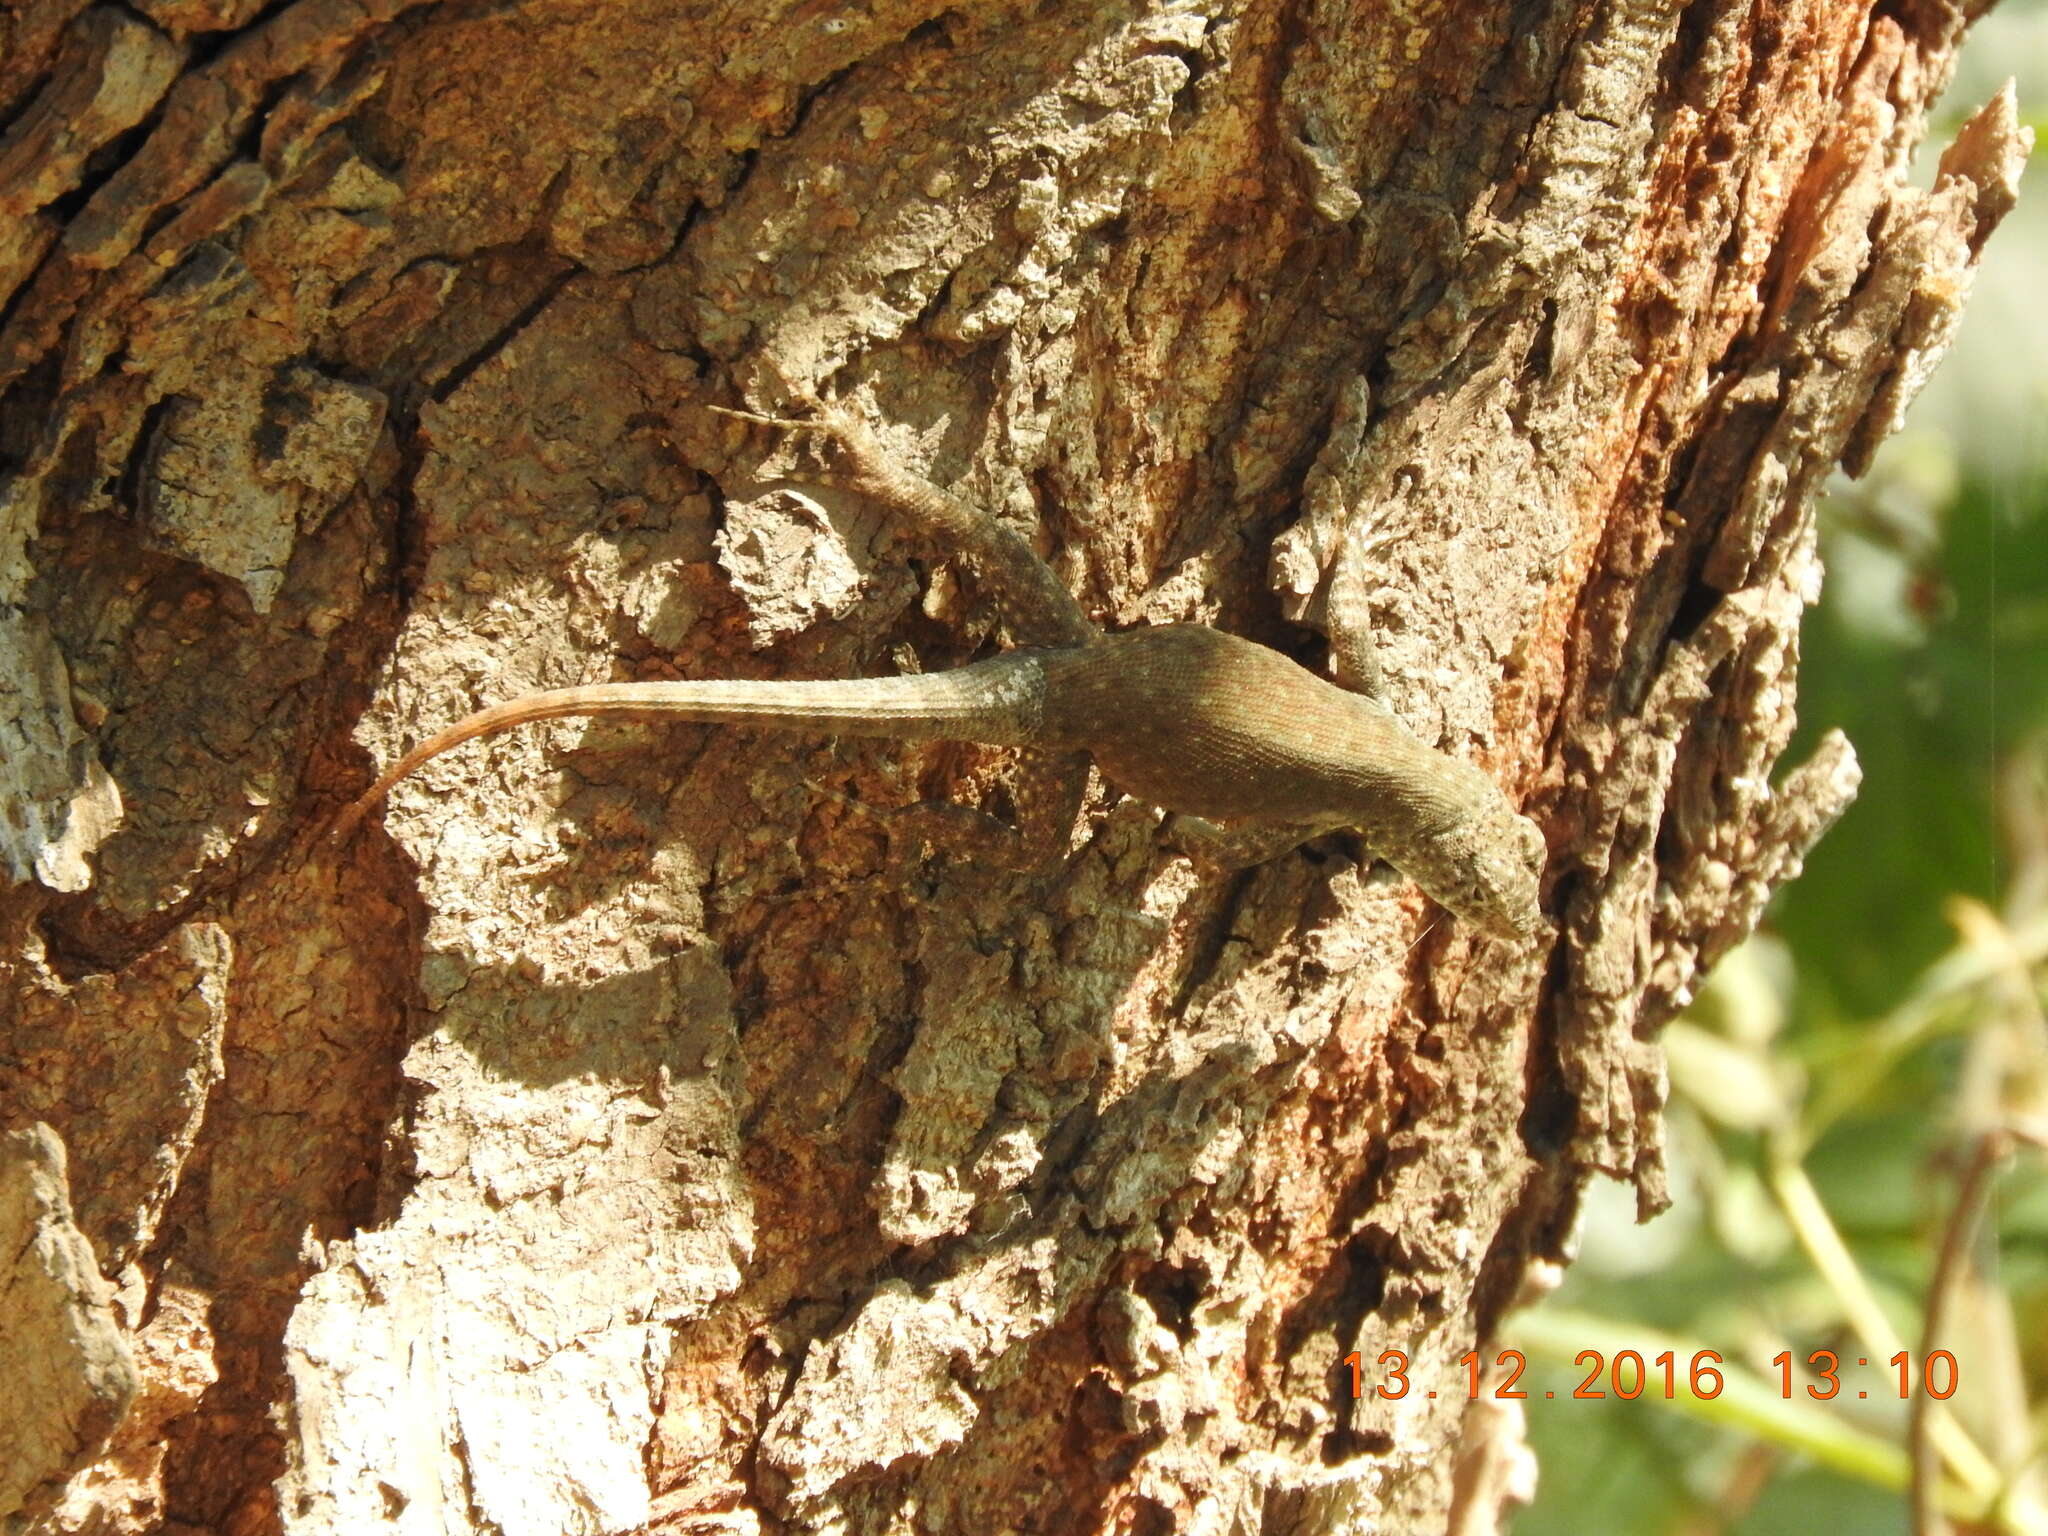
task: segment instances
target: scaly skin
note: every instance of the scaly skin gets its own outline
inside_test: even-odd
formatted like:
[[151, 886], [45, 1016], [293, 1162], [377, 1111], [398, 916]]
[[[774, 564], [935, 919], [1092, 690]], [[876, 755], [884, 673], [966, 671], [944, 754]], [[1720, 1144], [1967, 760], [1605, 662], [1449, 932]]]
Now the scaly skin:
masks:
[[1479, 769], [1423, 744], [1376, 700], [1340, 689], [1265, 646], [1203, 626], [1175, 624], [1102, 636], [1029, 546], [1008, 530], [892, 465], [860, 425], [835, 408], [816, 422], [771, 424], [825, 432], [850, 467], [831, 480], [873, 497], [927, 536], [969, 554], [1008, 600], [1004, 614], [1014, 636], [1036, 646], [944, 673], [839, 681], [709, 681], [610, 684], [533, 693], [476, 713], [409, 751], [345, 812], [336, 829], [343, 836], [404, 776], [458, 743], [537, 719], [632, 713], [825, 734], [953, 740], [1087, 752], [1115, 784], [1166, 810], [1246, 828], [1280, 828], [1304, 837], [1341, 827], [1357, 829], [1373, 849], [1455, 914], [1496, 937], [1526, 939], [1541, 928], [1537, 891], [1547, 850], [1538, 831]]

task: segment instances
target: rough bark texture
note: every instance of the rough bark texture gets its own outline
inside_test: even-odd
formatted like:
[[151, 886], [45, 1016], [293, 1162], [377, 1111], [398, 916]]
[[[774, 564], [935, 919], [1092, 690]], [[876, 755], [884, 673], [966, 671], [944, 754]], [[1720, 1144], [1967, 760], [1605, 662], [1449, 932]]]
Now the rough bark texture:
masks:
[[[1605, 1170], [1660, 1202], [1658, 1028], [1854, 790], [1843, 743], [1779, 781], [1822, 477], [1865, 462], [1942, 348], [2025, 151], [2009, 99], [1983, 109], [1925, 194], [1901, 176], [1966, 18], [1941, 0], [1632, 0], [766, 4], [20, 0], [0, 49], [0, 797], [0, 960], [8, 975], [0, 1064], [0, 1377], [0, 1501], [10, 1527], [55, 1531], [1361, 1531], [1488, 1530], [1519, 1486], [1511, 1415], [1464, 1416], [1463, 1367], [1537, 1259], [1559, 1254], [1583, 1180]], [[908, 462], [1026, 527], [1107, 625], [1195, 618], [1354, 667], [1369, 622], [1397, 709], [1426, 739], [1483, 762], [1547, 829], [1555, 937], [1532, 949], [1476, 939], [1335, 839], [1232, 880], [1202, 879], [1160, 843], [1156, 814], [1099, 784], [1059, 873], [1013, 877], [933, 837], [912, 858], [878, 812], [930, 798], [1003, 807], [1005, 755], [648, 726], [551, 726], [451, 753], [343, 850], [319, 840], [321, 820], [407, 744], [478, 705], [532, 688], [629, 677], [850, 674], [959, 663], [987, 626], [945, 567], [912, 564], [857, 501], [778, 486], [759, 443], [696, 405], [852, 397]], [[1409, 1397], [1352, 1402], [1343, 1355], [1411, 1357]]]

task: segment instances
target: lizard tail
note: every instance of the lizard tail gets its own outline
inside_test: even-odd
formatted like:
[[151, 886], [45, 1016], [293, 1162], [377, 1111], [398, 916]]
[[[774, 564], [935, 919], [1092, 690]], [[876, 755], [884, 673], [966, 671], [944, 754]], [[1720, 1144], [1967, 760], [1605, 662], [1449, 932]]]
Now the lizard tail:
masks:
[[964, 740], [1003, 745], [1028, 745], [1038, 740], [1043, 711], [1044, 674], [1037, 656], [1013, 652], [952, 671], [871, 679], [804, 681], [722, 680], [602, 684], [532, 693], [476, 712], [409, 750], [335, 820], [333, 836], [345, 839], [391, 788], [426, 762], [464, 742], [524, 723], [555, 718], [624, 714], [667, 716], [689, 721], [748, 725], [761, 728], [911, 740]]

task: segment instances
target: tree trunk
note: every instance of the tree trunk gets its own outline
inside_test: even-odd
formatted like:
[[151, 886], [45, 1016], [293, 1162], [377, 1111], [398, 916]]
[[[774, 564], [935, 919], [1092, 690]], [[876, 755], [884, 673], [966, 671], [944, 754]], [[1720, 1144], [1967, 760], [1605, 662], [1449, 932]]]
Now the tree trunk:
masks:
[[[1831, 466], [1862, 467], [1944, 346], [2026, 147], [2008, 96], [1979, 112], [1925, 193], [1902, 175], [1967, 18], [1944, 0], [1466, 0], [1444, 5], [637, 4], [18, 0], [1, 55], [0, 727], [5, 734], [0, 1260], [1, 1515], [46, 1531], [1419, 1531], [1491, 1529], [1520, 1486], [1513, 1419], [1466, 1417], [1465, 1368], [1537, 1261], [1558, 1259], [1583, 1182], [1606, 1171], [1661, 1203], [1657, 1031], [1854, 791], [1842, 742], [1771, 785], [1791, 728], [1799, 614], [1818, 584], [1811, 506]], [[644, 723], [531, 727], [438, 759], [344, 846], [322, 829], [379, 765], [472, 708], [535, 688], [625, 678], [854, 675], [955, 666], [989, 643], [985, 606], [856, 498], [775, 483], [764, 440], [701, 408], [813, 394], [849, 399], [907, 464], [1026, 530], [1106, 627], [1198, 619], [1323, 663], [1375, 633], [1392, 707], [1425, 740], [1480, 763], [1546, 831], [1551, 934], [1524, 946], [1479, 936], [1337, 836], [1230, 879], [1202, 874], [1161, 839], [1158, 813], [1097, 780], [1058, 869], [1013, 875], [889, 813], [931, 799], [1003, 811], [1030, 769], [1003, 753]], [[1408, 1395], [1354, 1399], [1347, 1353], [1408, 1357]]]

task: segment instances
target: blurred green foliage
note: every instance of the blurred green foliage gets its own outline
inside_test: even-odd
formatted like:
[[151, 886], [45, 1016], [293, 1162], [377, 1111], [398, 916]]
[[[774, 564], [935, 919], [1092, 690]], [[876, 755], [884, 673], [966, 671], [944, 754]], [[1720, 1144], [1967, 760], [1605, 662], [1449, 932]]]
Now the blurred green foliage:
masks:
[[[1855, 744], [1867, 778], [1857, 804], [1774, 907], [1771, 923], [1798, 955], [1802, 1011], [1828, 1017], [1875, 1015], [1954, 940], [1939, 899], [1954, 892], [1996, 906], [2009, 873], [2000, 869], [1994, 806], [2000, 771], [2048, 719], [2048, 486], [1992, 485], [1971, 478], [1940, 512], [1941, 541], [1920, 559], [1908, 538], [1886, 547], [1871, 535], [1898, 522], [1834, 514], [1826, 549], [1831, 578], [1844, 567], [1894, 562], [1896, 610], [1921, 633], [1904, 638], [1852, 611], [1851, 598], [1830, 593], [1805, 626], [1800, 686], [1801, 733], [1790, 755], [1801, 760], [1823, 724], [1840, 725]], [[1909, 442], [1902, 447], [1924, 456], [1936, 449]]]

